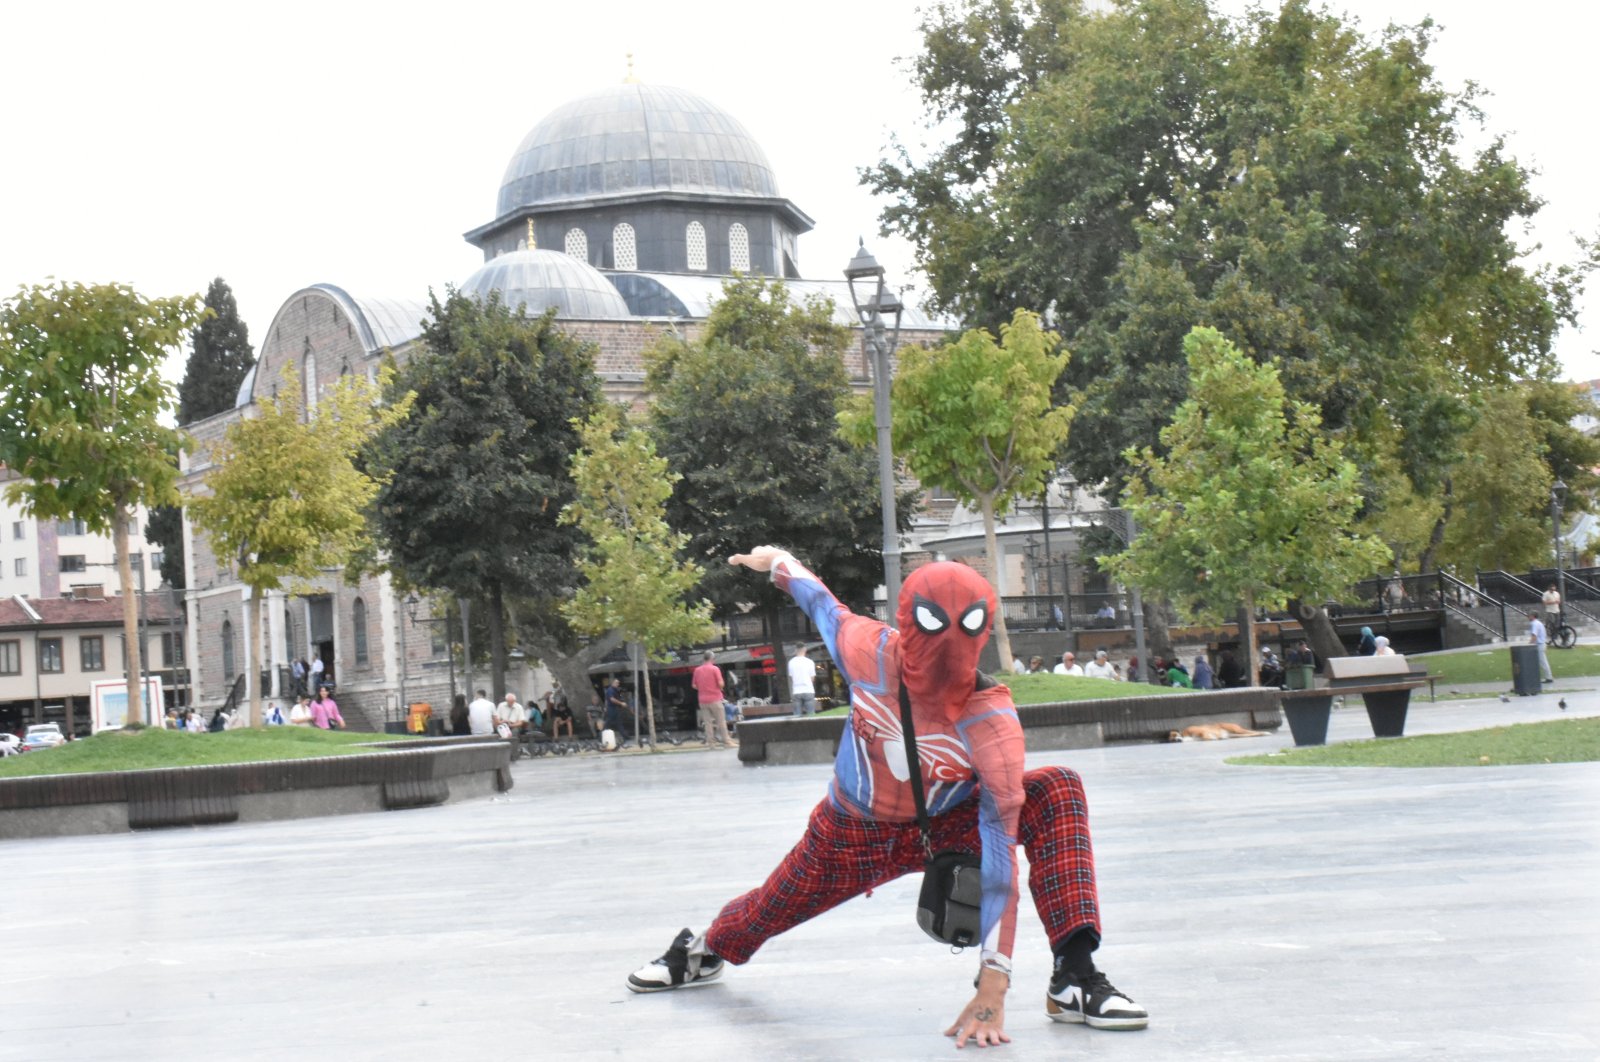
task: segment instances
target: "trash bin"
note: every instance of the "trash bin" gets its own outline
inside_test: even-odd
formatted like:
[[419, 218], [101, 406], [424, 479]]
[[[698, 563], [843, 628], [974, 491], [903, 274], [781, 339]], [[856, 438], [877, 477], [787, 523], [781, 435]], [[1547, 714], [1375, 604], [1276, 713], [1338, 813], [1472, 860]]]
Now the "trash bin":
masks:
[[1293, 690], [1310, 689], [1315, 687], [1315, 669], [1313, 665], [1296, 665], [1287, 668], [1285, 672], [1286, 689]]
[[1534, 644], [1510, 646], [1512, 675], [1514, 691], [1518, 696], [1538, 695], [1541, 691], [1541, 676], [1539, 662], [1539, 647]]

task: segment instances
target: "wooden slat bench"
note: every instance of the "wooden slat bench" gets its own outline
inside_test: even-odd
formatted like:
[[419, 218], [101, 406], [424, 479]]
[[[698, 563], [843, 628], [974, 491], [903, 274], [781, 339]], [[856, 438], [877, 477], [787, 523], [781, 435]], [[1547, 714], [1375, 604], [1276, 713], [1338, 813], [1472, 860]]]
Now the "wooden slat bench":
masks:
[[1362, 696], [1375, 737], [1402, 737], [1412, 691], [1430, 683], [1427, 679], [1413, 674], [1405, 656], [1395, 654], [1386, 656], [1328, 658], [1326, 662], [1327, 685], [1313, 689], [1285, 691], [1282, 695], [1284, 710], [1297, 745], [1325, 745], [1328, 720], [1333, 697], [1358, 693]]

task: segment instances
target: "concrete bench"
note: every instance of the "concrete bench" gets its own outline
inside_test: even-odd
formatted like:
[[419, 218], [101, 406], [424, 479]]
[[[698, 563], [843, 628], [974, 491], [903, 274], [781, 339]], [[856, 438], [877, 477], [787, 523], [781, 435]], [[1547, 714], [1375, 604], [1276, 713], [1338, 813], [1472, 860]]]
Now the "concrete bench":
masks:
[[1426, 678], [1417, 678], [1403, 655], [1394, 654], [1386, 656], [1328, 658], [1326, 662], [1327, 686], [1311, 689], [1286, 691], [1282, 694], [1284, 712], [1297, 745], [1318, 745], [1326, 743], [1326, 735], [1333, 697], [1358, 693], [1362, 696], [1375, 737], [1402, 737], [1412, 690], [1429, 684]]

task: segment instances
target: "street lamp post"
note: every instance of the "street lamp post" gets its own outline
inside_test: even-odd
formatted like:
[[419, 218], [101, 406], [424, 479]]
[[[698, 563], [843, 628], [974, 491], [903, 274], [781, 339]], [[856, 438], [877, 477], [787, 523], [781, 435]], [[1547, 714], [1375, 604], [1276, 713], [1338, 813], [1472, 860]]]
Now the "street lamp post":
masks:
[[1557, 479], [1551, 488], [1552, 537], [1554, 562], [1557, 576], [1558, 592], [1561, 602], [1561, 613], [1565, 612], [1566, 592], [1560, 545], [1560, 526], [1564, 500], [1568, 488], [1564, 481]]
[[856, 312], [863, 325], [863, 343], [872, 364], [882, 517], [882, 546], [888, 617], [892, 620], [898, 599], [901, 579], [895, 504], [896, 483], [893, 469], [890, 359], [898, 343], [903, 305], [897, 293], [887, 288], [885, 282], [886, 271], [865, 248], [863, 240], [844, 271]]

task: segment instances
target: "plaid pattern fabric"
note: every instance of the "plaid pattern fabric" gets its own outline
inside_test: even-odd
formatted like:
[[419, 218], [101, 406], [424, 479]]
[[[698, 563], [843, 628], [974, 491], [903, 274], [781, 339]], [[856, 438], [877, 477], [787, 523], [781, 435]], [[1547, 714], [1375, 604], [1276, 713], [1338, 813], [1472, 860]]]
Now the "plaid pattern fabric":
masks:
[[[713, 953], [735, 964], [746, 963], [764, 942], [846, 901], [907, 873], [921, 871], [925, 861], [916, 824], [869, 821], [841, 813], [825, 798], [812, 812], [806, 833], [762, 885], [726, 904], [707, 932], [707, 945]], [[1050, 767], [1026, 772], [1023, 781], [1025, 799], [1017, 837], [1028, 855], [1030, 888], [1052, 949], [1079, 928], [1090, 927], [1099, 938], [1100, 924], [1086, 799], [1080, 777], [1068, 768]], [[980, 853], [977, 796], [932, 820], [934, 848]]]

